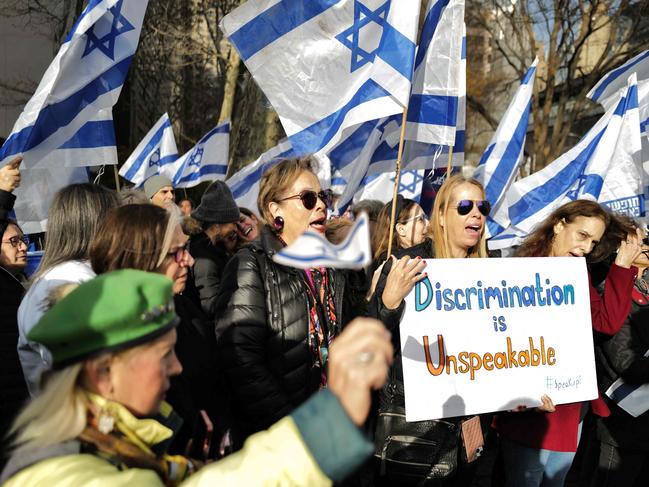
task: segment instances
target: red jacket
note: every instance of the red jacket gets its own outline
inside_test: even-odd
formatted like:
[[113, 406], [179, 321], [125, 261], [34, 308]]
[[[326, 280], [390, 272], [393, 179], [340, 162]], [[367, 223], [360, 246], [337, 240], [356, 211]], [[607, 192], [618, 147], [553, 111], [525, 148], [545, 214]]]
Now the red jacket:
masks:
[[[499, 414], [494, 420], [494, 426], [501, 436], [516, 443], [532, 448], [566, 452], [575, 452], [577, 448], [577, 435], [582, 403], [558, 404], [554, 413], [540, 413], [533, 410], [526, 412]], [[626, 269], [613, 264], [606, 278], [605, 291], [601, 296], [591, 284], [589, 276], [592, 326], [595, 331], [608, 335], [614, 335], [622, 326], [631, 309], [631, 295], [637, 268]], [[589, 402], [594, 414], [603, 417], [609, 416], [610, 412], [603, 399], [599, 397]]]

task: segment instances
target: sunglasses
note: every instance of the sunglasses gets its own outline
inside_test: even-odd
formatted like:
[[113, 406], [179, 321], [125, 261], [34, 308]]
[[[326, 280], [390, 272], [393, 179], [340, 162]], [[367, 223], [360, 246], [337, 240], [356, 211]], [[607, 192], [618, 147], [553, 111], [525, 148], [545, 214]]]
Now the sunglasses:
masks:
[[17, 235], [12, 237], [5, 241], [2, 241], [2, 243], [8, 243], [14, 248], [18, 247], [21, 242], [25, 244], [27, 246], [29, 246], [30, 241], [28, 236], [27, 235], [17, 236]]
[[310, 190], [304, 190], [298, 194], [281, 199], [278, 201], [283, 201], [293, 199], [300, 199], [305, 209], [309, 210], [313, 210], [317, 203], [318, 198], [322, 200], [325, 205], [328, 209], [332, 208], [333, 202], [333, 192], [330, 190], [326, 190], [318, 192]]
[[488, 216], [490, 212], [491, 208], [490, 203], [486, 200], [459, 200], [455, 208], [457, 209], [459, 215], [464, 216], [470, 213], [473, 208], [474, 202], [479, 212], [484, 216]]

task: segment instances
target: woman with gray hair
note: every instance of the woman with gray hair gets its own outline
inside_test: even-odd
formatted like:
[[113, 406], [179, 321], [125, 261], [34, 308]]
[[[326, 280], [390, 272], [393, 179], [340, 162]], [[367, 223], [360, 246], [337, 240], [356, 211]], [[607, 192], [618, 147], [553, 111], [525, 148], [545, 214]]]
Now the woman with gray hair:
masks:
[[95, 276], [88, 261], [88, 251], [97, 229], [109, 209], [119, 206], [120, 202], [118, 195], [115, 191], [101, 186], [88, 183], [70, 185], [58, 191], [53, 200], [48, 213], [47, 234], [43, 258], [40, 265], [32, 279], [31, 284], [18, 310], [18, 325], [19, 329], [18, 352], [26, 382], [31, 396], [35, 396], [39, 392], [41, 374], [51, 368], [51, 356], [47, 350], [39, 344], [28, 340], [27, 334], [43, 315], [46, 301], [51, 290], [65, 283], [81, 283]]

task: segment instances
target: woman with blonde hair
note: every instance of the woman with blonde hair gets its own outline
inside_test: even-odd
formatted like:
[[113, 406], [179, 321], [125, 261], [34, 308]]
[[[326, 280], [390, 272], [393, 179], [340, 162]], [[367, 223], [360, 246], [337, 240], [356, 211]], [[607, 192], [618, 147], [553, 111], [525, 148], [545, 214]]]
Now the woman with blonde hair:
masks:
[[392, 351], [381, 323], [365, 319], [351, 325], [332, 347], [330, 366], [330, 388], [322, 392], [268, 430], [250, 439], [242, 451], [219, 462], [205, 465], [183, 456], [165, 454], [165, 447], [174, 432], [173, 411], [163, 402], [171, 378], [183, 369], [174, 352], [178, 319], [174, 311], [172, 281], [163, 275], [134, 270], [123, 270], [107, 273], [81, 284], [56, 303], [29, 332], [28, 339], [43, 343], [51, 352], [55, 371], [49, 376], [42, 393], [25, 406], [12, 426], [11, 457], [3, 471], [0, 481], [5, 486], [58, 487], [84, 485], [122, 487], [217, 485], [301, 485], [326, 486], [342, 480], [364, 461], [372, 448], [358, 429], [369, 412], [372, 390], [383, 385]]
[[[436, 197], [427, 231], [427, 238], [417, 245], [396, 251], [383, 267], [372, 302], [372, 315], [380, 318], [392, 333], [395, 357], [387, 385], [380, 391], [379, 428], [376, 434], [385, 435], [387, 430], [381, 427], [380, 419], [382, 413], [389, 415], [404, 410], [405, 406], [399, 325], [404, 306], [404, 298], [410, 293], [416, 282], [428, 275], [423, 272], [425, 265], [424, 259], [441, 258], [472, 258], [487, 257], [484, 231], [490, 208], [482, 185], [476, 180], [456, 175], [448, 178], [441, 187]], [[379, 457], [379, 480], [388, 483], [411, 483], [424, 482], [431, 469], [412, 467], [404, 477], [401, 472], [391, 472], [390, 462], [380, 456], [380, 451], [391, 441], [389, 437], [377, 437], [377, 451], [374, 455]], [[472, 467], [458, 459], [458, 469], [444, 478], [436, 479], [439, 485], [468, 485], [472, 475]], [[437, 447], [430, 446], [430, 462], [436, 461], [445, 453], [440, 443]], [[466, 418], [460, 417], [448, 421], [457, 425]], [[451, 453], [456, 459], [460, 458], [459, 449]], [[421, 431], [429, 427], [421, 423]], [[488, 426], [487, 420], [484, 427]]]

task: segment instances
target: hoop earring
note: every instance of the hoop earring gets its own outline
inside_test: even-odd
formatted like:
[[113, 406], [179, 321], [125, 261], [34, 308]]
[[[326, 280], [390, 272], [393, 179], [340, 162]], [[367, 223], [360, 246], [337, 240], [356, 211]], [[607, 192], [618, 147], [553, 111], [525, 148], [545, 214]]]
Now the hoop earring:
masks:
[[274, 229], [275, 229], [277, 233], [280, 233], [283, 229], [284, 225], [284, 221], [282, 217], [280, 216], [276, 216], [273, 222]]

